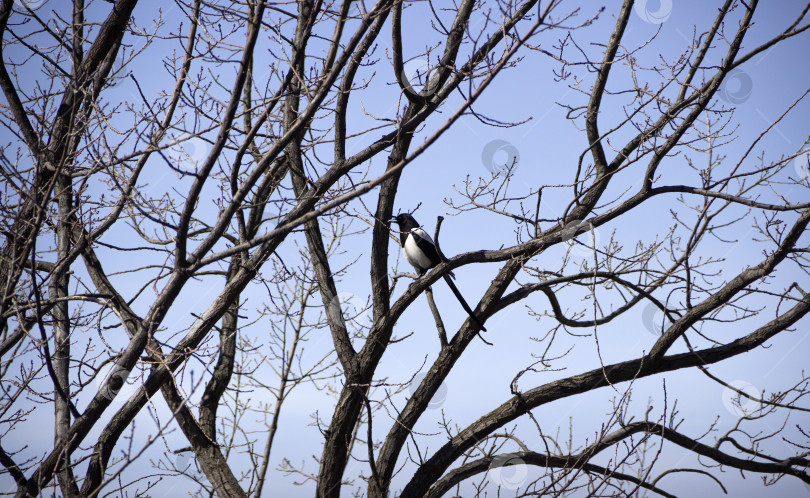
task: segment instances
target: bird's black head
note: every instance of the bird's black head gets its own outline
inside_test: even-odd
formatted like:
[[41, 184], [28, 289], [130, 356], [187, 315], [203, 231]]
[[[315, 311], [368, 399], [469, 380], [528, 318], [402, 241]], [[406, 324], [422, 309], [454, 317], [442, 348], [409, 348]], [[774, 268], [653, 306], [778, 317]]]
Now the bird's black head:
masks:
[[419, 225], [413, 217], [413, 216], [408, 213], [400, 213], [395, 217], [391, 220], [396, 222], [399, 226], [401, 231], [410, 231], [411, 229], [419, 227]]

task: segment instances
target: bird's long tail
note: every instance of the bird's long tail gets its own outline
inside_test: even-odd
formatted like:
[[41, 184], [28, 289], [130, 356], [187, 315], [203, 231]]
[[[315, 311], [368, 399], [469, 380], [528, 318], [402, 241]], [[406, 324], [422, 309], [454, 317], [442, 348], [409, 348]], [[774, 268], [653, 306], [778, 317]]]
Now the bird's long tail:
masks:
[[477, 317], [469, 306], [452, 280], [448, 274], [444, 274], [444, 279], [464, 309], [466, 311], [473, 321], [477, 323], [480, 327], [482, 331], [486, 332], [486, 328], [483, 324]]

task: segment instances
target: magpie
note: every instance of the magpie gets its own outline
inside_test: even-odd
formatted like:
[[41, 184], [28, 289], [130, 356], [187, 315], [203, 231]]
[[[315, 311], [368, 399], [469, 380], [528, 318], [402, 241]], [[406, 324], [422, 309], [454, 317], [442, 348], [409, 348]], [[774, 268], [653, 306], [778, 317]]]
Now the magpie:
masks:
[[[390, 221], [396, 221], [400, 229], [400, 239], [405, 259], [413, 266], [420, 277], [431, 268], [435, 267], [441, 261], [434, 243], [429, 235], [422, 229], [413, 216], [407, 213], [401, 213]], [[482, 331], [487, 331], [482, 322], [478, 319], [465, 300], [451, 278], [456, 278], [451, 271], [443, 275], [444, 279], [466, 312], [480, 327]]]

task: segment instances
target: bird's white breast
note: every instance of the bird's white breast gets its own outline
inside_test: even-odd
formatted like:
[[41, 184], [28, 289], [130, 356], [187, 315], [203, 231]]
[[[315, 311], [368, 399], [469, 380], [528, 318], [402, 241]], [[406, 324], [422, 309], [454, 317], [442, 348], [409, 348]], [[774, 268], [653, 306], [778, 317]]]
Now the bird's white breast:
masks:
[[[412, 232], [407, 238], [403, 250], [406, 259], [419, 273], [431, 267], [431, 261], [418, 246], [415, 240], [415, 236]], [[424, 237], [430, 240], [430, 237], [422, 231]]]

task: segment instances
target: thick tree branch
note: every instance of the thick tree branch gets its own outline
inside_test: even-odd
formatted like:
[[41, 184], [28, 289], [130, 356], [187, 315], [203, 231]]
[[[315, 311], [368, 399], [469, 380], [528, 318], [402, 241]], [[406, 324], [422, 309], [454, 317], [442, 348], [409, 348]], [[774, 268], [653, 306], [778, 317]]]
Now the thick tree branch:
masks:
[[585, 373], [555, 381], [529, 390], [511, 399], [458, 433], [423, 464], [403, 490], [401, 497], [422, 496], [448, 467], [465, 451], [497, 429], [537, 407], [553, 401], [607, 386], [666, 372], [716, 363], [751, 350], [793, 325], [810, 311], [810, 296], [805, 296], [794, 307], [751, 333], [728, 344], [692, 352], [662, 357], [653, 363], [646, 357], [605, 366]]

